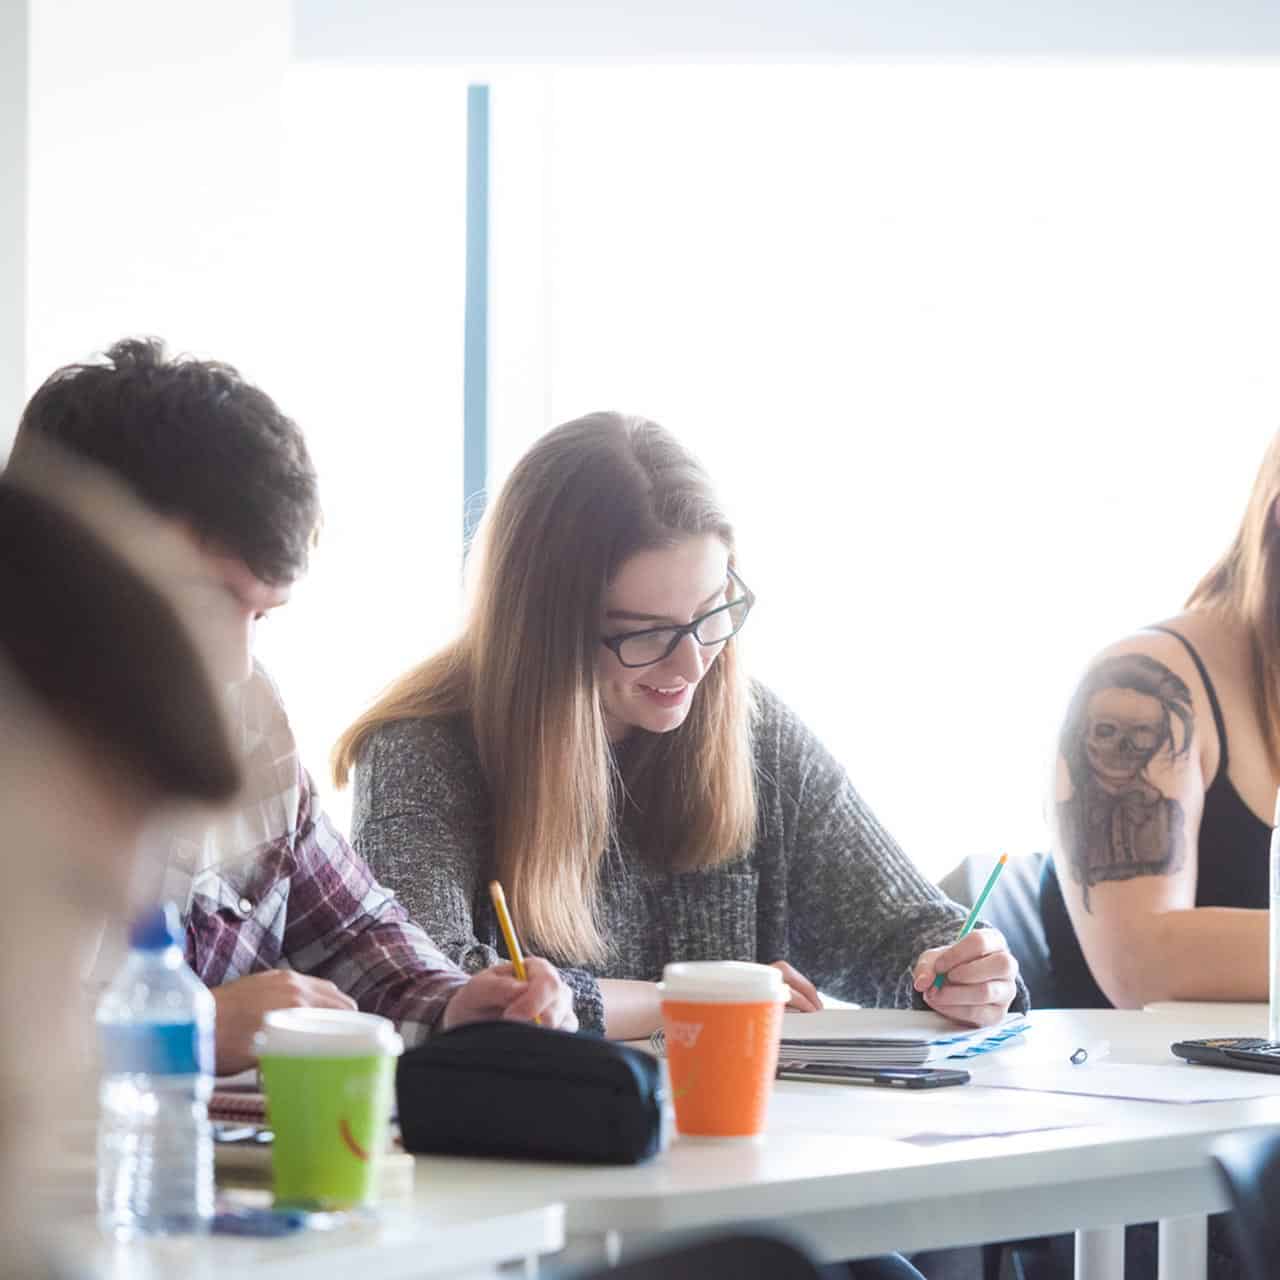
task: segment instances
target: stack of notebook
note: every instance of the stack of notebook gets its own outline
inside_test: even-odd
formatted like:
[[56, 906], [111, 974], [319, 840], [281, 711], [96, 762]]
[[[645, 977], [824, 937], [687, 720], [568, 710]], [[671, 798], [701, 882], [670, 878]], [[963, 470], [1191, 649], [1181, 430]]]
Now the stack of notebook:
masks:
[[856, 1009], [806, 1013], [788, 1012], [784, 1015], [779, 1067], [792, 1067], [796, 1065], [876, 1067], [922, 1066], [949, 1058], [965, 1058], [996, 1049], [1024, 1031], [1029, 1024], [1022, 1014], [1011, 1014], [993, 1026], [978, 1029], [962, 1028], [934, 1013], [883, 1009]]
[[262, 1125], [266, 1123], [264, 1094], [250, 1090], [214, 1088], [208, 1105], [209, 1119], [214, 1122]]

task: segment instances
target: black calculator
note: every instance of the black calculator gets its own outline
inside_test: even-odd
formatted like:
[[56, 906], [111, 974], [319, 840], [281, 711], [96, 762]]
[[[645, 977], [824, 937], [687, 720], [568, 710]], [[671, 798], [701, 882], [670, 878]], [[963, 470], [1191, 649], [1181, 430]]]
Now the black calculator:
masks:
[[1280, 1073], [1280, 1042], [1248, 1037], [1223, 1037], [1210, 1039], [1179, 1041], [1170, 1045], [1172, 1053], [1191, 1062], [1236, 1069]]

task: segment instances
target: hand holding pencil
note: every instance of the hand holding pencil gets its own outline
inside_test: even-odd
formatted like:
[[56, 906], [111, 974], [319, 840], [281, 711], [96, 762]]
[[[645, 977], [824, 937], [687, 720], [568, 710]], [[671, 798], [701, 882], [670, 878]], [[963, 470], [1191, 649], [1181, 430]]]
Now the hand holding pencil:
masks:
[[509, 962], [496, 964], [473, 975], [451, 998], [440, 1021], [440, 1030], [447, 1030], [470, 1022], [505, 1019], [531, 1021], [551, 1028], [573, 1031], [578, 1029], [572, 994], [555, 968], [544, 959], [524, 956], [515, 933], [500, 885], [493, 881], [491, 895], [510, 958]]
[[[494, 879], [489, 886], [490, 895], [515, 976], [522, 982], [528, 982], [528, 977], [522, 952], [507, 905], [504, 891], [500, 882]], [[535, 1015], [534, 1019], [535, 1023], [541, 1024], [541, 1018]]]
[[1007, 860], [1004, 854], [996, 865], [963, 924], [954, 943], [924, 951], [914, 965], [914, 986], [929, 1006], [944, 1016], [969, 1025], [986, 1025], [999, 1021], [1007, 1012], [1017, 993], [1018, 964], [999, 930], [973, 927]]

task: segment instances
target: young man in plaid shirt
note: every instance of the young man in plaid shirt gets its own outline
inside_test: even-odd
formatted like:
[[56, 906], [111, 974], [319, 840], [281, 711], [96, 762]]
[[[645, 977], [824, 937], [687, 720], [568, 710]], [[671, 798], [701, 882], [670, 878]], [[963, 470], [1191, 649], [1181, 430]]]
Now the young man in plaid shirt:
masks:
[[46, 439], [126, 480], [142, 501], [191, 543], [197, 571], [164, 582], [165, 565], [149, 565], [146, 543], [124, 549], [173, 598], [217, 681], [226, 686], [246, 784], [230, 810], [205, 827], [166, 833], [151, 890], [181, 904], [188, 961], [216, 997], [218, 1070], [231, 1073], [252, 1064], [251, 1041], [266, 1011], [288, 1007], [358, 1008], [392, 1018], [411, 1044], [440, 1029], [485, 1018], [540, 1018], [544, 1025], [575, 1028], [571, 997], [552, 965], [530, 958], [526, 985], [500, 965], [469, 977], [441, 954], [323, 815], [313, 782], [297, 757], [293, 735], [276, 687], [251, 655], [255, 622], [288, 601], [291, 585], [303, 574], [319, 517], [316, 477], [301, 433], [267, 396], [225, 365], [188, 359], [168, 360], [157, 341], [129, 340], [114, 345], [101, 362], [66, 367], [50, 376], [25, 409], [9, 467], [21, 472], [30, 442]]

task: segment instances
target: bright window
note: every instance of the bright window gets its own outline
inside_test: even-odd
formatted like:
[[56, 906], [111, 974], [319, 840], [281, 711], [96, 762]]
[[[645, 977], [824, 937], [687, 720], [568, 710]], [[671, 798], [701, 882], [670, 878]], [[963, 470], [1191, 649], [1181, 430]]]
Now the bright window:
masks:
[[[748, 636], [757, 673], [793, 703], [833, 749], [885, 823], [929, 874], [940, 875], [967, 853], [1046, 848], [1040, 808], [1058, 720], [1078, 669], [1102, 643], [1172, 614], [1232, 534], [1265, 442], [1280, 423], [1280, 172], [1272, 162], [1280, 83], [1271, 65], [911, 63], [842, 66], [573, 70], [494, 92], [495, 156], [511, 156], [502, 129], [514, 129], [527, 198], [495, 210], [498, 233], [544, 246], [541, 277], [503, 275], [502, 238], [497, 247], [499, 457], [506, 463], [547, 424], [607, 406], [657, 417], [702, 454], [723, 487], [741, 527], [743, 572], [761, 599]], [[535, 390], [523, 366], [509, 406], [502, 399], [504, 364], [504, 307], [521, 315], [544, 374]], [[541, 118], [541, 168], [531, 172], [530, 119]]]
[[[1230, 536], [1280, 403], [1280, 173], [1271, 162], [1280, 83], [1271, 64], [908, 62], [848, 65], [503, 70], [493, 76], [493, 485], [546, 426], [607, 406], [657, 417], [709, 462], [741, 529], [743, 573], [762, 601], [747, 633], [755, 672], [791, 701], [828, 743], [905, 849], [935, 876], [969, 853], [1045, 848], [1041, 804], [1056, 724], [1079, 666], [1106, 641], [1172, 613]], [[312, 580], [263, 637], [315, 769], [341, 726], [380, 684], [441, 642], [456, 620], [460, 526], [465, 80], [441, 69], [353, 71], [314, 66], [293, 73], [287, 110], [298, 311], [289, 402], [315, 442], [329, 518]]]

